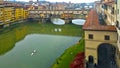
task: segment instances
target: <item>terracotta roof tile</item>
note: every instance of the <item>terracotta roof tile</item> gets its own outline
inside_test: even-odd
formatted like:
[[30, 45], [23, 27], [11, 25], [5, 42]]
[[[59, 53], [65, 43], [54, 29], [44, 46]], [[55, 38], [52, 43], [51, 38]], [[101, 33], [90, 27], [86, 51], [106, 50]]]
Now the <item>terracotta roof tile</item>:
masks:
[[103, 4], [105, 4], [111, 6], [115, 3], [115, 0], [110, 0], [112, 1], [103, 2]]
[[83, 29], [86, 30], [92, 30], [105, 31], [116, 31], [116, 28], [114, 26], [110, 25], [103, 25], [99, 24], [99, 18], [97, 13], [95, 9], [91, 9], [91, 11], [89, 13], [85, 23], [83, 26]]

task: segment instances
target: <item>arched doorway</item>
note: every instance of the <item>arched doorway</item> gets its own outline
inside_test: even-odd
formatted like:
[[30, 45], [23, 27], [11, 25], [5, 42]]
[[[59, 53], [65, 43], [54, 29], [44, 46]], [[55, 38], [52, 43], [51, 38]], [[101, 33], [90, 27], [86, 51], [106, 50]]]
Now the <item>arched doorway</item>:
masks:
[[88, 62], [86, 64], [86, 68], [94, 68], [95, 67], [94, 64], [94, 58], [91, 54], [89, 57], [88, 55]]
[[99, 68], [112, 68], [115, 64], [116, 66], [115, 61], [115, 57], [116, 49], [113, 45], [105, 43], [103, 44], [101, 44], [98, 48], [98, 64]]
[[94, 59], [93, 56], [90, 55], [88, 58], [88, 62], [90, 63], [94, 63]]

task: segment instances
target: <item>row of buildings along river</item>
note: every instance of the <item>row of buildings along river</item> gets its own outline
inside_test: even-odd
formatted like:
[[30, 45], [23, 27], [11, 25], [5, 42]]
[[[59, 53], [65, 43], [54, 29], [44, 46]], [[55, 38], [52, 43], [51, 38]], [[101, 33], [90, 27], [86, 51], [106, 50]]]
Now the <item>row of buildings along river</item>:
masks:
[[[29, 18], [30, 18], [30, 21], [32, 17], [33, 19], [44, 18], [48, 18], [52, 16], [53, 17], [68, 18], [80, 18], [82, 15], [84, 19], [86, 14], [87, 15], [89, 9], [93, 7], [93, 3], [85, 4], [86, 3], [79, 4], [75, 4], [70, 2], [70, 3], [61, 2], [57, 2], [53, 3], [44, 1], [38, 1], [38, 0], [34, 2], [35, 1], [30, 0], [29, 2], [16, 2], [15, 0], [13, 1], [7, 1], [1, 0], [0, 3], [0, 27], [3, 27], [8, 26], [13, 23], [20, 21], [25, 20]], [[80, 7], [78, 6], [81, 5]], [[83, 14], [84, 12], [84, 15]]]

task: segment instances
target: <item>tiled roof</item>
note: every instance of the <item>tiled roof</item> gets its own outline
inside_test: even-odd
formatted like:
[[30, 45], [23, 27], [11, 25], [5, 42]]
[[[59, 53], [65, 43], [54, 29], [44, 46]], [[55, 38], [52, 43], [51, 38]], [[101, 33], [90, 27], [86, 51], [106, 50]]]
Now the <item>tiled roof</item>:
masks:
[[91, 9], [91, 11], [89, 13], [85, 23], [83, 26], [83, 29], [86, 30], [90, 30], [103, 31], [116, 31], [116, 28], [114, 26], [110, 25], [101, 25], [99, 22], [98, 14], [97, 13], [95, 9]]
[[104, 2], [106, 3], [102, 3], [110, 6], [111, 6], [116, 2]]
[[112, 1], [103, 2], [101, 3], [111, 6], [114, 4], [115, 4], [116, 1], [114, 0], [110, 0]]

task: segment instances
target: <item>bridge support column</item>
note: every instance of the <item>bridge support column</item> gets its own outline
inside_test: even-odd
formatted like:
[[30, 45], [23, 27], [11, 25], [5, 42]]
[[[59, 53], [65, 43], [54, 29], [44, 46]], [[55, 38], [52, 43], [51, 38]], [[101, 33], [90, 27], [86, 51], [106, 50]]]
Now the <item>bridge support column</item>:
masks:
[[68, 18], [66, 19], [65, 20], [66, 23], [71, 23], [72, 22], [72, 18]]

